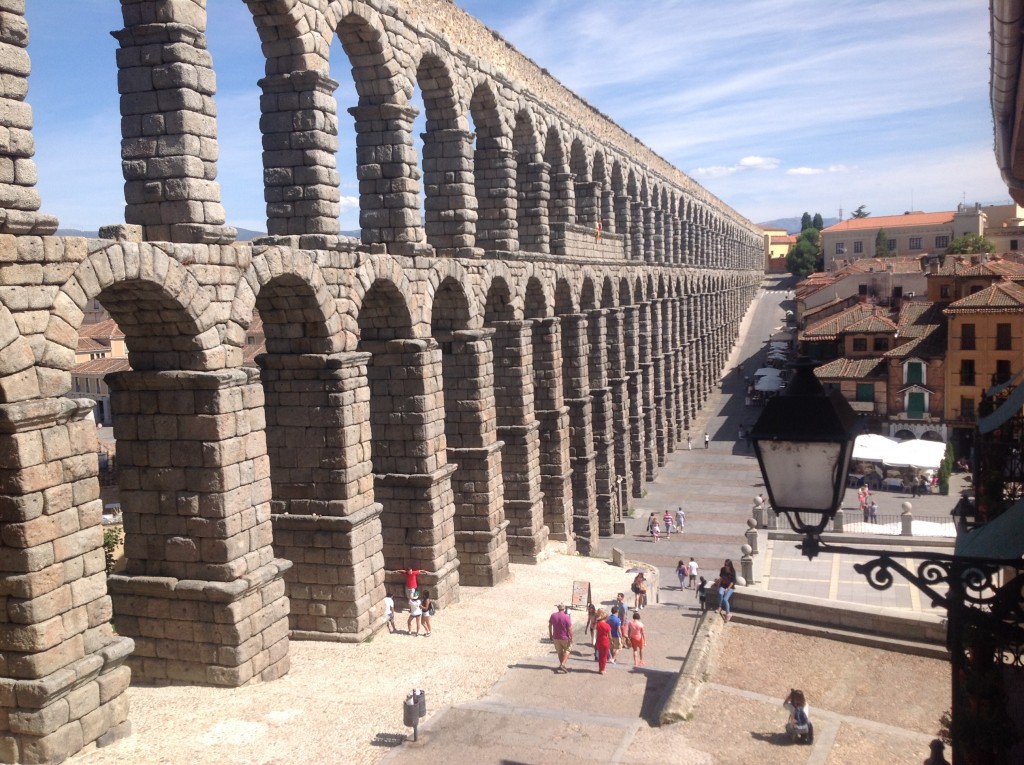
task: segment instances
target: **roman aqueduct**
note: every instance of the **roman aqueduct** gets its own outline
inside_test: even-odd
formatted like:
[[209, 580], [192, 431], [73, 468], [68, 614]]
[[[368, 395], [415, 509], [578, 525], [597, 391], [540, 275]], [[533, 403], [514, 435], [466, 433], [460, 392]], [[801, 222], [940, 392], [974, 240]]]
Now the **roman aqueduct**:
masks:
[[[126, 221], [91, 239], [60, 237], [36, 190], [24, 0], [0, 3], [0, 230], [0, 530], [3, 608], [0, 612], [0, 762], [58, 762], [92, 742], [107, 743], [129, 731], [128, 680], [234, 686], [287, 673], [289, 639], [360, 641], [382, 627], [384, 590], [401, 591], [400, 568], [417, 567], [442, 604], [458, 599], [460, 586], [491, 586], [506, 577], [509, 562], [536, 562], [552, 539], [585, 554], [595, 554], [683, 435], [719, 374], [763, 269], [760, 230], [569, 91], [489, 30], [445, 0], [246, 0], [266, 62], [260, 105], [268, 237], [236, 244], [219, 197], [213, 63], [206, 46], [206, 0], [121, 0], [125, 27], [117, 32]], [[100, 301], [126, 334], [131, 371], [110, 376], [128, 568], [108, 578], [104, 566], [95, 430], [90, 403], [70, 394], [79, 329], [90, 300]], [[355, 129], [362, 239], [340, 236], [337, 156], [338, 131]], [[358, 98], [342, 128], [327, 60], [336, 35], [349, 59]], [[242, 351], [255, 308], [265, 324], [266, 350], [255, 369], [242, 364]], [[427, 115], [420, 153], [412, 136], [417, 88]]]

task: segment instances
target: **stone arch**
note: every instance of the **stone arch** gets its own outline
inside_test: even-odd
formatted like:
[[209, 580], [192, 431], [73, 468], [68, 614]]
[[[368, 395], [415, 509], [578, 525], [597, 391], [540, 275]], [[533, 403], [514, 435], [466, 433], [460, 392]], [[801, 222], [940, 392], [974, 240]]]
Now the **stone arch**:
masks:
[[546, 131], [543, 159], [549, 168], [550, 188], [550, 220], [552, 224], [563, 224], [575, 222], [575, 191], [572, 174], [570, 172], [563, 137], [557, 126], [551, 124]]
[[214, 310], [208, 293], [184, 266], [160, 248], [145, 244], [115, 244], [92, 253], [80, 263], [57, 295], [45, 335], [48, 342], [39, 366], [66, 372], [66, 389], [70, 387], [70, 371], [73, 367], [78, 331], [84, 318], [83, 310], [91, 299], [99, 300], [125, 335], [130, 366], [136, 371], [165, 370], [205, 370], [222, 368], [225, 363]]
[[556, 279], [554, 305], [555, 315], [562, 315], [573, 314], [577, 312], [577, 304], [573, 296], [573, 291], [570, 283], [566, 277], [562, 276]]
[[577, 184], [589, 182], [591, 179], [591, 172], [589, 160], [583, 140], [577, 137], [572, 140], [570, 151], [570, 170], [575, 176], [575, 180]]
[[508, 280], [502, 275], [495, 274], [492, 278], [487, 290], [484, 308], [484, 317], [486, 326], [497, 322], [515, 321], [516, 313], [512, 291]]
[[343, 349], [344, 344], [342, 324], [336, 302], [329, 293], [321, 270], [304, 251], [273, 247], [255, 253], [251, 263], [239, 282], [228, 325], [226, 343], [239, 348], [245, 345], [245, 331], [257, 309], [263, 321], [268, 353], [332, 353]]
[[466, 115], [458, 101], [450, 59], [431, 42], [429, 48], [421, 57], [416, 68], [416, 80], [421, 90], [426, 120], [426, 130], [423, 136], [423, 155], [421, 159], [424, 179], [424, 206], [426, 239], [440, 254], [469, 255], [475, 244], [477, 205], [476, 195], [467, 191], [473, 186], [472, 161], [472, 134], [468, 131]]
[[589, 274], [585, 274], [582, 281], [580, 296], [580, 311], [594, 310], [598, 308], [598, 304], [596, 294], [596, 290], [593, 278]]
[[450, 317], [459, 324], [443, 327], [444, 331], [479, 328], [482, 324], [481, 299], [474, 288], [468, 272], [460, 262], [448, 259], [437, 261], [426, 275], [425, 286], [427, 300], [430, 305], [429, 314], [431, 327], [438, 330], [438, 301], [441, 301], [441, 313]]
[[597, 197], [599, 214], [599, 219], [604, 230], [609, 233], [616, 233], [613, 193], [611, 189], [611, 181], [604, 151], [598, 149], [595, 153], [594, 158], [593, 181], [596, 186], [595, 192]]
[[484, 81], [476, 86], [470, 100], [470, 110], [476, 138], [473, 155], [474, 183], [478, 215], [476, 237], [477, 245], [488, 250], [514, 251], [518, 246], [516, 231], [517, 209], [516, 184], [511, 137], [502, 118], [498, 100], [491, 82]]
[[[351, 288], [347, 293], [351, 301], [350, 309], [354, 322], [356, 343], [366, 339], [368, 315], [364, 316], [365, 301], [372, 288], [376, 287], [375, 300], [379, 301], [386, 294], [389, 301], [396, 296], [400, 297], [399, 312], [394, 317], [378, 316], [370, 327], [372, 340], [381, 341], [389, 339], [410, 338], [426, 335], [429, 328], [429, 315], [409, 304], [402, 296], [414, 295], [416, 291], [401, 266], [392, 258], [384, 256], [373, 256], [366, 259], [355, 274]], [[372, 311], [380, 311], [380, 304], [371, 305]]]
[[549, 252], [550, 231], [548, 223], [549, 217], [549, 169], [543, 158], [539, 137], [534, 118], [529, 109], [523, 108], [516, 113], [513, 134], [513, 148], [516, 161], [517, 227], [520, 249], [535, 252], [545, 253]]
[[401, 68], [394, 63], [395, 53], [390, 44], [386, 27], [378, 12], [368, 4], [359, 0], [331, 0], [323, 13], [324, 25], [337, 36], [351, 64], [353, 80], [361, 105], [405, 102], [411, 95], [411, 84], [403, 73]]
[[524, 297], [524, 317], [528, 319], [541, 319], [549, 316], [549, 307], [552, 303], [544, 281], [535, 274], [531, 274], [527, 279]]

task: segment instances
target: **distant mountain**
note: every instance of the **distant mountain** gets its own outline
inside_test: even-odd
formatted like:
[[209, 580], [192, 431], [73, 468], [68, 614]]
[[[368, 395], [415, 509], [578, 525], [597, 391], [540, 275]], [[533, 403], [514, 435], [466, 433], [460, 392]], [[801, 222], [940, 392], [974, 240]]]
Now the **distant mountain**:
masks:
[[98, 231], [90, 231], [68, 228], [58, 228], [55, 234], [56, 236], [73, 237], [96, 238], [98, 235]]
[[[800, 234], [802, 215], [793, 217], [777, 219], [756, 224], [764, 228], [769, 228], [784, 229], [790, 234]], [[839, 218], [834, 217], [830, 218], [823, 218], [824, 225], [826, 228], [839, 222]]]

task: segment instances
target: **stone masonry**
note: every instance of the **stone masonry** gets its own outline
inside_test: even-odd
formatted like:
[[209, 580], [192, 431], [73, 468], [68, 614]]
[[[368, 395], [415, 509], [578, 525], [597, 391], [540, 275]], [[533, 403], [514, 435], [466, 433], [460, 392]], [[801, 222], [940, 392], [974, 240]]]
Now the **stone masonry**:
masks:
[[[442, 606], [458, 600], [461, 586], [491, 586], [507, 578], [510, 561], [536, 563], [553, 541], [569, 551], [598, 555], [687, 429], [717, 378], [740, 320], [760, 284], [761, 231], [614, 124], [448, 1], [431, 0], [247, 0], [266, 60], [260, 103], [268, 237], [235, 244], [217, 181], [216, 67], [206, 40], [206, 0], [121, 0], [124, 28], [116, 30], [126, 216], [93, 239], [53, 236], [57, 221], [39, 211], [27, 78], [30, 70], [23, 0], [0, 0], [0, 360], [0, 587], [0, 762], [53, 763], [131, 732], [125, 690], [131, 682], [239, 685], [276, 679], [288, 671], [290, 639], [363, 641], [383, 627], [385, 594], [403, 599], [403, 569], [422, 568], [421, 582]], [[125, 334], [131, 370], [109, 376], [125, 534], [125, 570], [106, 576], [92, 402], [75, 397], [70, 380], [85, 308], [98, 300]], [[356, 135], [361, 236], [339, 235], [338, 114]], [[336, 36], [351, 67], [358, 102], [338, 105], [328, 59]], [[267, 351], [247, 366], [242, 354], [255, 311], [263, 321]], [[426, 115], [422, 158], [412, 137], [418, 88]]]

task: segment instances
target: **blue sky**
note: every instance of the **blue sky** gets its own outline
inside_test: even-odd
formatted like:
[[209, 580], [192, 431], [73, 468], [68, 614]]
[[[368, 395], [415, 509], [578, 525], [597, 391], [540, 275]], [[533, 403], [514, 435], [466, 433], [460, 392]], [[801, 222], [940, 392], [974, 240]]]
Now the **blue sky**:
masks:
[[[976, 0], [847, 1], [771, 0], [624, 2], [620, 0], [462, 0], [460, 4], [565, 84], [745, 216], [756, 222], [811, 211], [830, 217], [862, 205], [875, 215], [951, 209], [960, 201], [993, 203], [1010, 199], [995, 167], [988, 89], [989, 48], [987, 3]], [[110, 0], [47, 0], [28, 3], [33, 69], [30, 84], [43, 211], [59, 216], [62, 226], [89, 229], [124, 220], [114, 39], [108, 33], [122, 26], [119, 4]], [[210, 0], [209, 43], [218, 77], [219, 179], [230, 224], [265, 230], [259, 129], [259, 87], [264, 65], [251, 17], [242, 0]], [[332, 76], [339, 81], [342, 229], [358, 229], [353, 136], [345, 110], [355, 102], [348, 62], [336, 41], [332, 49]]]

